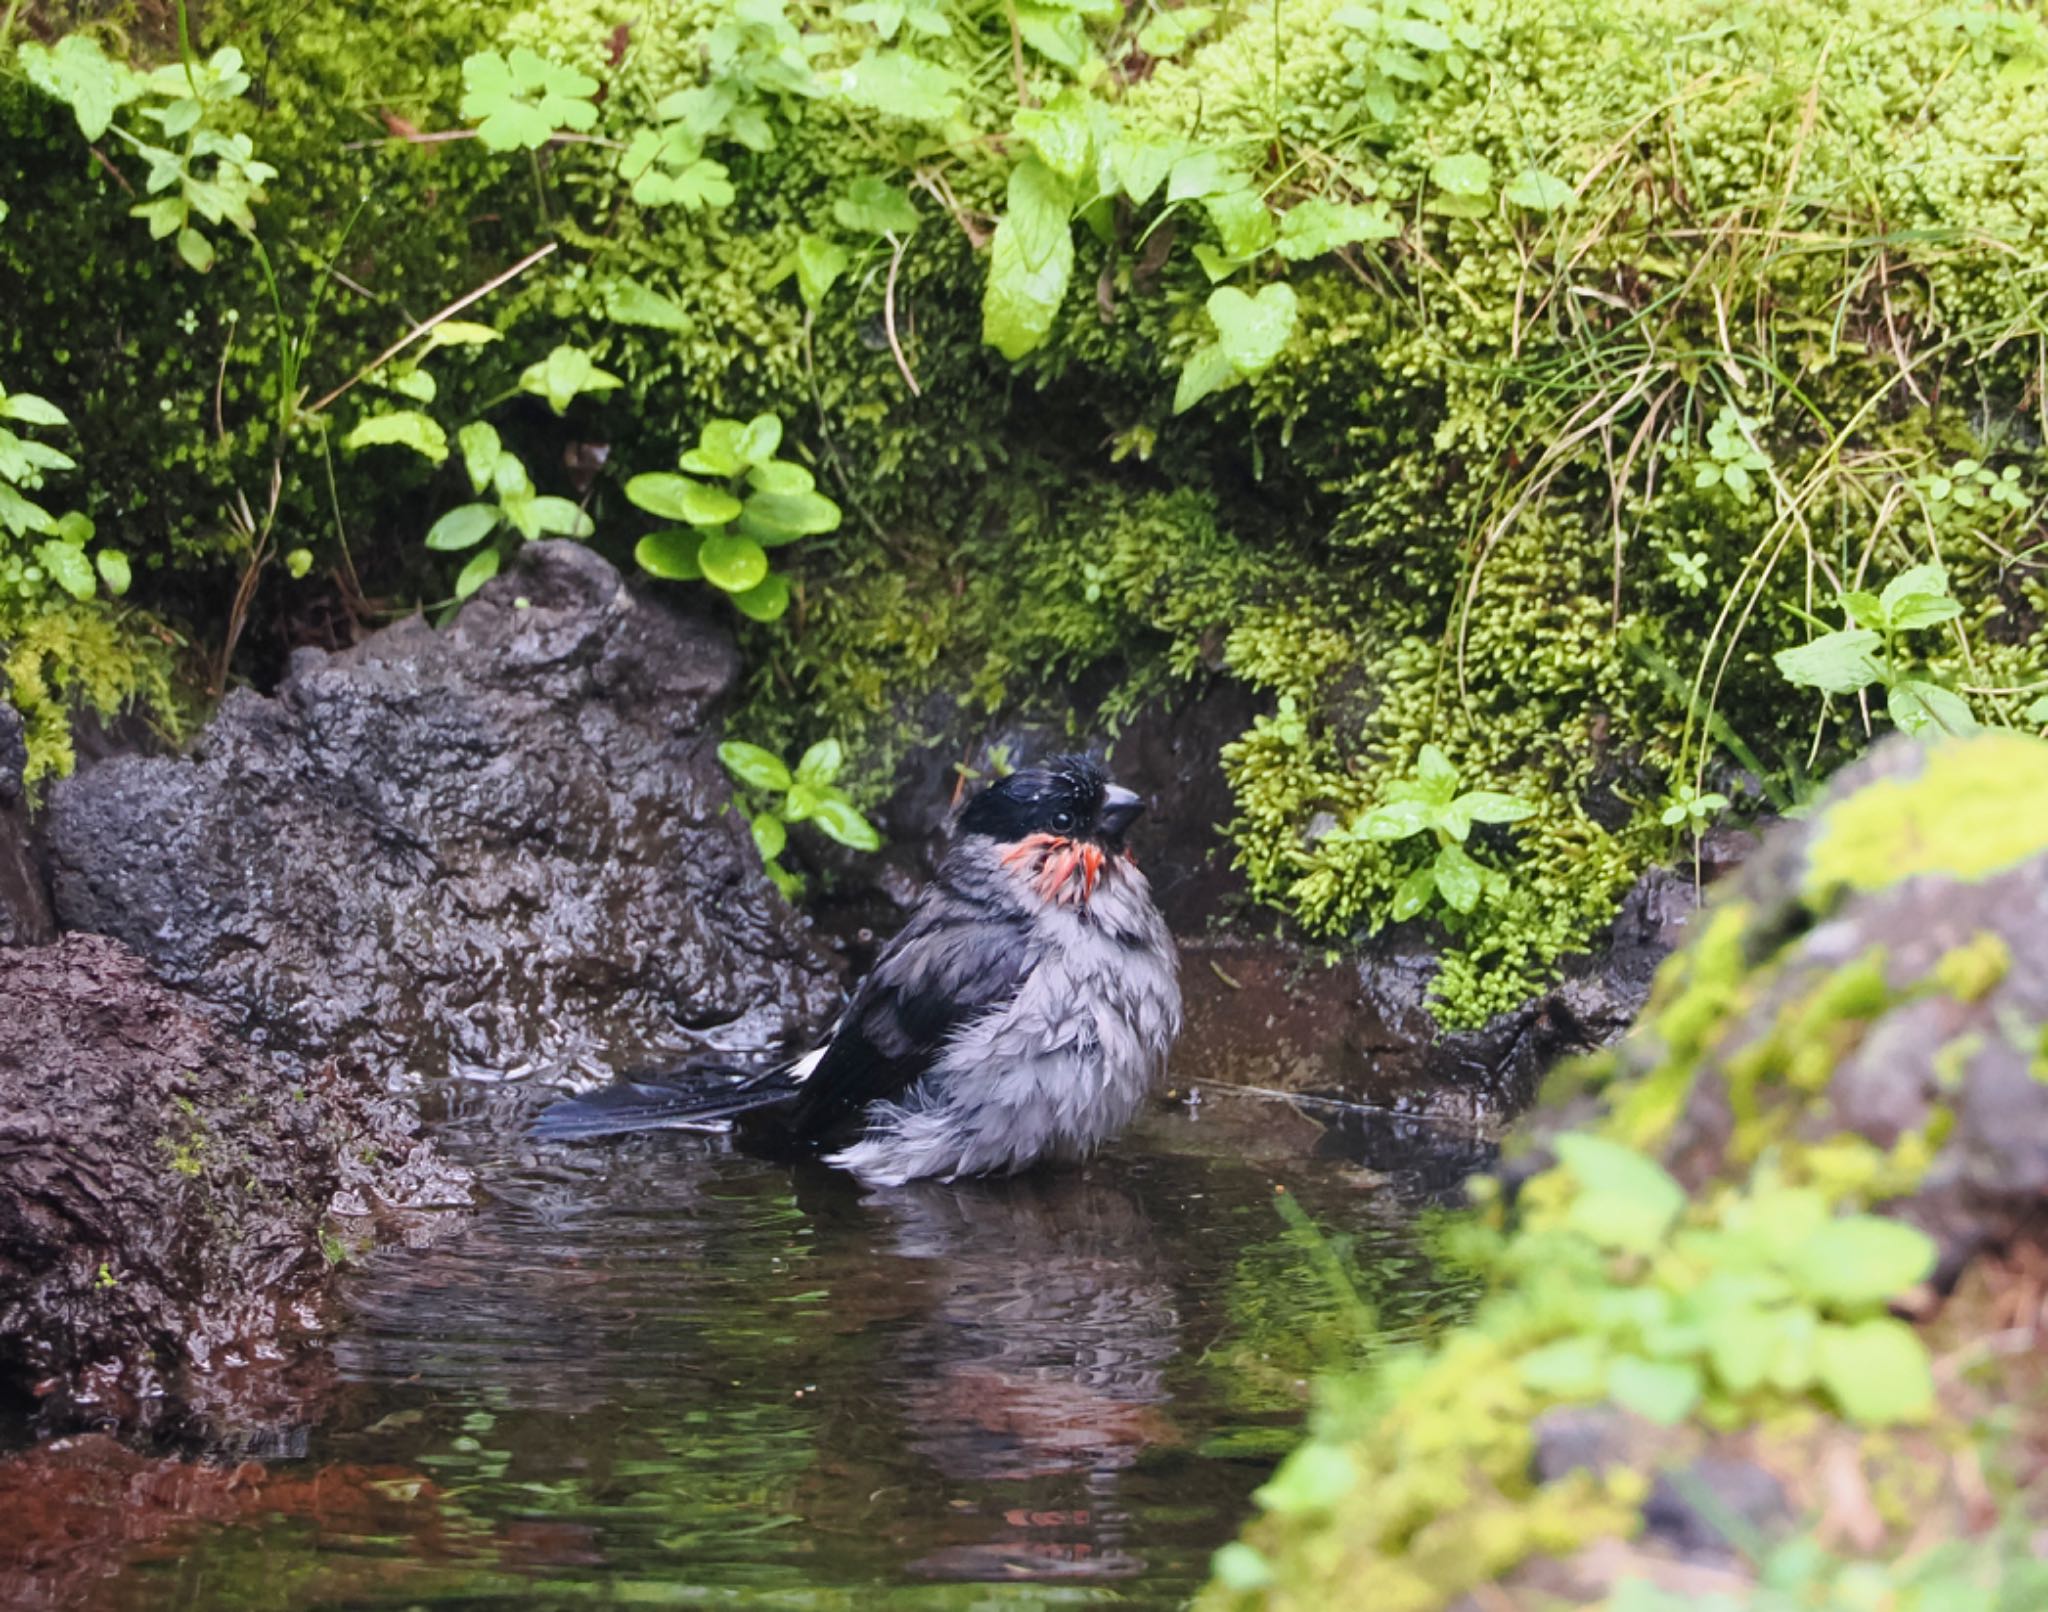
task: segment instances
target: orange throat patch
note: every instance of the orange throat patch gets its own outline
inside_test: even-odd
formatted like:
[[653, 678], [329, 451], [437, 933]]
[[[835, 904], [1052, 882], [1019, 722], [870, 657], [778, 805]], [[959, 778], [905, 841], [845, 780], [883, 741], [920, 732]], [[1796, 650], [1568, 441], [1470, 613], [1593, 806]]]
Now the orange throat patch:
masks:
[[1039, 898], [1053, 904], [1087, 904], [1101, 878], [1109, 859], [1099, 846], [1049, 834], [1033, 834], [1002, 852], [1001, 862], [1027, 878]]

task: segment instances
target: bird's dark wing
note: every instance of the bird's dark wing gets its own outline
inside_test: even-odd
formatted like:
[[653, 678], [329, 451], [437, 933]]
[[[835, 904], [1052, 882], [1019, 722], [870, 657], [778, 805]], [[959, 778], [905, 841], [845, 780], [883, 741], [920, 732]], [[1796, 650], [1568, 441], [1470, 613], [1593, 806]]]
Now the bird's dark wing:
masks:
[[965, 1024], [1012, 1001], [1033, 962], [1031, 933], [1021, 914], [998, 914], [990, 908], [935, 892], [939, 898], [924, 906], [889, 945], [853, 997], [820, 1061], [804, 1082], [787, 1116], [795, 1137], [821, 1140], [840, 1130], [871, 1103], [898, 1097], [927, 1071], [950, 1036]]

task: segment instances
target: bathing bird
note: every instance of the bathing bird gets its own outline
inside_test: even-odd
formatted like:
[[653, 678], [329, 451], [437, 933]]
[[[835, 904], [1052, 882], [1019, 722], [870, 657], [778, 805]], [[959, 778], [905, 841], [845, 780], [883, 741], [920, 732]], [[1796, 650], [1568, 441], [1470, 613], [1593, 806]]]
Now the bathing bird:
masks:
[[758, 1074], [730, 1071], [671, 1081], [629, 1080], [543, 1110], [533, 1129], [542, 1140], [582, 1141], [648, 1130], [728, 1131], [757, 1150], [814, 1155], [872, 1185], [1014, 1173], [1036, 1165], [1082, 1159], [1126, 1128], [1162, 1071], [1182, 1020], [1176, 948], [1124, 839], [1144, 805], [1091, 758], [1074, 754], [1019, 770], [977, 791], [960, 813], [954, 840], [902, 929], [884, 948], [821, 1047]]

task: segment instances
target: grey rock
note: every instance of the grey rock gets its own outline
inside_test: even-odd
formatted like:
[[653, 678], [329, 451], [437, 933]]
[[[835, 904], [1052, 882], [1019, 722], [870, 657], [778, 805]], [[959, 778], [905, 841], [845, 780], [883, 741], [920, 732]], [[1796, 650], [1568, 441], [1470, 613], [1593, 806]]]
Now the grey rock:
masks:
[[253, 1043], [308, 1061], [347, 1051], [388, 1077], [449, 1071], [557, 1071], [576, 1061], [771, 1051], [814, 1030], [837, 1000], [832, 971], [766, 881], [715, 754], [718, 713], [737, 673], [737, 652], [722, 628], [634, 597], [608, 562], [576, 543], [530, 544], [516, 569], [487, 585], [444, 631], [412, 619], [340, 653], [300, 650], [275, 696], [231, 695], [187, 758], [120, 757], [88, 769], [54, 790], [47, 829], [60, 924], [121, 937], [165, 981], [217, 1003]]

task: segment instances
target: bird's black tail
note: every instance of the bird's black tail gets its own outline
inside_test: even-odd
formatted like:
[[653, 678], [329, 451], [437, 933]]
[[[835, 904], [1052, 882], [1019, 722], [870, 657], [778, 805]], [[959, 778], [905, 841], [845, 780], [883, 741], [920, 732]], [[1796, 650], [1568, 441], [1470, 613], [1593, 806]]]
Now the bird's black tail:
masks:
[[541, 1111], [532, 1122], [532, 1135], [541, 1141], [576, 1142], [656, 1130], [727, 1131], [736, 1116], [787, 1102], [798, 1085], [782, 1068], [764, 1074], [740, 1075], [730, 1071], [684, 1071], [678, 1078], [655, 1081], [623, 1080], [583, 1097], [562, 1100]]

